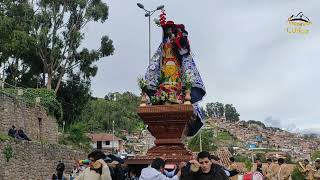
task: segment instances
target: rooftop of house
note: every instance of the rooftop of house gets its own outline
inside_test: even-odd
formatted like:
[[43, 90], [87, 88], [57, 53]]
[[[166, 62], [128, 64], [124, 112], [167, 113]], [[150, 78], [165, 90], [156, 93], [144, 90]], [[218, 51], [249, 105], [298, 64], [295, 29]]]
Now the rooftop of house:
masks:
[[100, 141], [122, 141], [122, 139], [116, 136], [113, 137], [113, 135], [108, 133], [97, 133], [95, 134], [88, 134], [88, 136], [91, 140], [91, 141], [95, 142]]

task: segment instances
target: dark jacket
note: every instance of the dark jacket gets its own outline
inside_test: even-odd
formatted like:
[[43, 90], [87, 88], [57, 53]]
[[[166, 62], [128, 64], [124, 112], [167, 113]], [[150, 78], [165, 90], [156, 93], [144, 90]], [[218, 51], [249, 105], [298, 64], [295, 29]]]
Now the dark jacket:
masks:
[[214, 164], [212, 164], [211, 169], [209, 173], [203, 173], [201, 170], [201, 169], [197, 172], [193, 173], [193, 172], [186, 173], [182, 175], [180, 179], [185, 180], [229, 180], [229, 178], [225, 173], [221, 166]]

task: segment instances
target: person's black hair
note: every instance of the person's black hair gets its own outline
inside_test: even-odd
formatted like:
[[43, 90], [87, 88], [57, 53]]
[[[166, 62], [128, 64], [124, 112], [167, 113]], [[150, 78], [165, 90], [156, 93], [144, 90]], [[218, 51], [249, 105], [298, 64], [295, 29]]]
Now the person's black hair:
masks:
[[118, 164], [123, 164], [125, 161], [119, 157], [116, 156], [112, 154], [110, 154], [106, 156], [106, 158], [110, 158], [112, 161], [116, 161], [120, 163]]
[[65, 169], [65, 167], [64, 163], [60, 162], [60, 164], [59, 162], [56, 168], [56, 170], [57, 172], [62, 171], [62, 173]]
[[171, 28], [172, 34], [176, 35], [177, 33], [177, 29], [175, 25], [173, 24], [171, 25], [167, 25], [162, 27], [163, 31], [163, 41], [167, 39], [165, 38], [168, 38], [167, 32], [166, 31], [170, 28]]
[[234, 157], [230, 157], [229, 159], [231, 162], [235, 162], [235, 158]]
[[207, 159], [211, 160], [211, 156], [209, 152], [205, 151], [201, 151], [203, 152], [199, 152], [197, 157], [198, 161], [200, 159], [209, 158]]
[[269, 158], [265, 161], [270, 162], [271, 162], [273, 161]]
[[215, 155], [211, 155], [211, 159], [216, 160], [214, 161], [219, 161], [221, 159], [219, 157]]
[[260, 162], [262, 161], [258, 158], [254, 161], [260, 161]]
[[96, 150], [92, 152], [88, 155], [89, 160], [91, 158], [95, 159], [93, 160], [96, 161], [100, 159], [105, 159], [106, 157], [106, 156], [103, 152], [99, 150]]
[[308, 159], [304, 159], [305, 162], [309, 163], [309, 160]]
[[16, 128], [13, 124], [12, 127], [14, 130]]
[[57, 175], [54, 174], [52, 179], [55, 179], [53, 180], [57, 179], [62, 180], [63, 178], [63, 173], [65, 169], [65, 167], [64, 163], [60, 162], [60, 164], [59, 162], [56, 168], [57, 174]]
[[285, 162], [283, 158], [279, 158], [278, 161], [279, 164], [283, 164]]
[[166, 162], [162, 159], [161, 158], [157, 158], [153, 160], [151, 164], [151, 167], [155, 169], [160, 170], [162, 168], [164, 168]]

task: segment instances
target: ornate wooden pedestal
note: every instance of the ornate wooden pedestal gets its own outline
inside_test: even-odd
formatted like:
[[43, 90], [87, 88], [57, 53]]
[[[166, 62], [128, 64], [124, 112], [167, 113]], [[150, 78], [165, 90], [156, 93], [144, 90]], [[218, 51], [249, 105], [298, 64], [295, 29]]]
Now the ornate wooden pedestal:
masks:
[[164, 105], [144, 106], [138, 108], [138, 114], [148, 126], [148, 128], [152, 135], [156, 138], [155, 142], [155, 146], [148, 150], [146, 155], [142, 156], [136, 156], [135, 158], [126, 160], [127, 164], [148, 164], [157, 157], [161, 157], [166, 159], [168, 163], [174, 163], [174, 164], [192, 159], [193, 155], [191, 151], [187, 149], [181, 141], [187, 126], [188, 121], [192, 121], [193, 111], [193, 105], [182, 105]]

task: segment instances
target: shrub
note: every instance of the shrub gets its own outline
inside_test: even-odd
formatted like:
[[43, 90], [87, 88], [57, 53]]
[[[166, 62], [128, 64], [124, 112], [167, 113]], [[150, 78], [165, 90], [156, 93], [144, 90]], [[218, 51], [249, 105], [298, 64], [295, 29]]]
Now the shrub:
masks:
[[[44, 89], [40, 89], [26, 88], [28, 89], [23, 89], [23, 94], [21, 97], [23, 101], [27, 103], [27, 105], [31, 106], [35, 105], [35, 101], [37, 97], [40, 97], [40, 103], [46, 110], [48, 114], [54, 116], [57, 120], [61, 120], [63, 116], [62, 106], [60, 102], [57, 101], [55, 92], [52, 90]], [[17, 89], [9, 88], [5, 88], [4, 91], [5, 93], [10, 95], [14, 97], [17, 97]]]
[[13, 150], [11, 146], [6, 146], [3, 151], [4, 156], [6, 160], [6, 162], [10, 162], [9, 161], [13, 156]]

